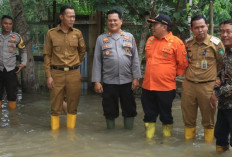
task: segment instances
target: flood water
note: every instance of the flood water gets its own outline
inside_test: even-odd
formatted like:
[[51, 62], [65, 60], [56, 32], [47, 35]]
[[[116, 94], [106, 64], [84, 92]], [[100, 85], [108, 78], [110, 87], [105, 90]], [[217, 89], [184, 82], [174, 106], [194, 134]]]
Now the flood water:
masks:
[[76, 127], [74, 130], [66, 130], [66, 115], [61, 115], [60, 131], [50, 131], [50, 113], [49, 96], [47, 92], [40, 94], [23, 94], [23, 100], [17, 105], [17, 109], [14, 111], [8, 111], [6, 103], [4, 103], [0, 115], [1, 119], [0, 124], [0, 157], [72, 157], [76, 156], [81, 157], [212, 157], [217, 156], [228, 157], [232, 157], [232, 150], [222, 154], [217, 154], [215, 151], [215, 141], [211, 144], [205, 143], [203, 136], [203, 129], [200, 123], [200, 119], [199, 117], [197, 129], [198, 133], [196, 139], [192, 141], [184, 141], [184, 131], [180, 106], [180, 99], [177, 97], [174, 101], [173, 107], [174, 125], [173, 136], [169, 138], [162, 137], [162, 125], [158, 120], [156, 128], [156, 134], [154, 139], [150, 140], [145, 140], [145, 133], [143, 121], [143, 112], [140, 100], [140, 98], [136, 98], [138, 114], [135, 120], [134, 130], [130, 131], [123, 129], [123, 119], [121, 115], [116, 120], [116, 128], [113, 130], [107, 130], [106, 127], [101, 104], [101, 99], [100, 95], [94, 94], [82, 95], [80, 101], [78, 108], [78, 113]]

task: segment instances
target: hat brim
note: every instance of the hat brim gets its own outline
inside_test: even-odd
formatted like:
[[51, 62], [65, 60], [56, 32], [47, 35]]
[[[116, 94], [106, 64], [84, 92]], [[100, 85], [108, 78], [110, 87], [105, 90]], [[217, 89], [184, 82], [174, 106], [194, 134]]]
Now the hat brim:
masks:
[[147, 19], [147, 22], [154, 23], [160, 22], [153, 19]]

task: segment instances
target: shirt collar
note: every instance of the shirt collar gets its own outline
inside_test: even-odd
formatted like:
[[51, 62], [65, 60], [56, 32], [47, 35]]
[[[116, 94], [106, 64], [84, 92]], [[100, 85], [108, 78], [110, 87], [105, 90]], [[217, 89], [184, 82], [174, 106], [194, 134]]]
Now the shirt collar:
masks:
[[168, 41], [170, 40], [173, 35], [172, 32], [169, 32], [165, 37], [164, 35], [164, 39]]
[[[159, 40], [166, 39], [164, 40], [169, 41], [172, 37], [173, 36], [172, 32], [170, 32], [162, 38]], [[159, 39], [157, 38], [154, 36], [155, 39]]]
[[[206, 44], [204, 45], [209, 45], [210, 44], [210, 40], [209, 40], [212, 36], [208, 34], [207, 35], [205, 39], [204, 39], [202, 43]], [[195, 36], [192, 43], [195, 44], [193, 43], [198, 43], [196, 39], [196, 38]]]
[[[57, 27], [57, 31], [62, 31], [63, 32], [61, 28], [60, 23]], [[73, 31], [73, 27], [71, 27], [70, 26], [69, 31]]]
[[[124, 31], [121, 30], [119, 31], [120, 35], [124, 35]], [[109, 36], [113, 35], [111, 34], [113, 33], [109, 31], [107, 34]]]

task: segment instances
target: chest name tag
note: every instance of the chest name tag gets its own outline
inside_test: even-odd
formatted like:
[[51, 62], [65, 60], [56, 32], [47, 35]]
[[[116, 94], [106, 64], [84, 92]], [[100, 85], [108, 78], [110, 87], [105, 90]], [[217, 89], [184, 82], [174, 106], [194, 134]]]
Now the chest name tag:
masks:
[[201, 63], [201, 69], [207, 69], [207, 60], [202, 60]]

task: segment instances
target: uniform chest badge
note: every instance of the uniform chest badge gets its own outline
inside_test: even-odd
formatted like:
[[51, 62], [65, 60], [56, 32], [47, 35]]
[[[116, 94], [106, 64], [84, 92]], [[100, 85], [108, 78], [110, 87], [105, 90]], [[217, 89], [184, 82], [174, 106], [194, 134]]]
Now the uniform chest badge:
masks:
[[10, 46], [9, 51], [12, 52], [14, 48], [12, 46], [11, 48]]
[[12, 34], [11, 41], [16, 41], [16, 37], [17, 36], [13, 35]]
[[129, 53], [131, 51], [129, 50], [131, 49], [127, 48], [125, 49], [126, 53]]
[[129, 40], [130, 40], [130, 37], [128, 36], [124, 36], [124, 39]]
[[104, 48], [108, 48], [110, 46], [108, 45], [104, 45]]
[[164, 57], [168, 57], [168, 53], [164, 53], [164, 55], [163, 53]]
[[104, 42], [109, 41], [109, 39], [108, 38], [104, 38], [103, 41]]
[[108, 49], [105, 53], [106, 56], [110, 55], [110, 51]]
[[131, 47], [131, 44], [129, 43], [124, 44], [129, 47]]

